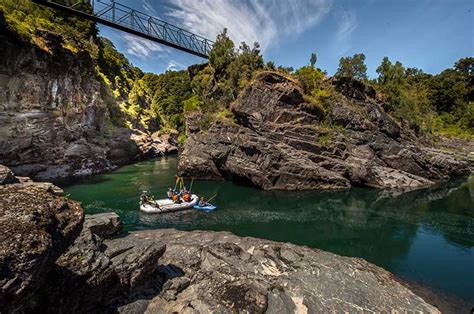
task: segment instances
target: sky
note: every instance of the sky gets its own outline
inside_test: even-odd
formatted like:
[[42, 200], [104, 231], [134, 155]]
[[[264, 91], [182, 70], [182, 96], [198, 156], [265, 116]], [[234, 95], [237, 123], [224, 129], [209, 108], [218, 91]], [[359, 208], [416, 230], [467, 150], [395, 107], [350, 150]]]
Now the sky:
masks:
[[[452, 66], [458, 59], [474, 55], [474, 0], [115, 0], [119, 2], [213, 40], [225, 27], [237, 46], [242, 40], [251, 45], [259, 41], [265, 62], [271, 60], [277, 65], [290, 66], [296, 68], [308, 64], [311, 53], [317, 53], [317, 66], [332, 75], [336, 72], [341, 57], [361, 53], [365, 54], [369, 77], [377, 77], [376, 69], [385, 55], [392, 61], [400, 61], [405, 67], [416, 67], [433, 74]], [[167, 70], [182, 70], [193, 64], [206, 62], [206, 60], [105, 26], [99, 26], [100, 34], [110, 39], [120, 52], [124, 53], [132, 63], [146, 72], [161, 73]]]

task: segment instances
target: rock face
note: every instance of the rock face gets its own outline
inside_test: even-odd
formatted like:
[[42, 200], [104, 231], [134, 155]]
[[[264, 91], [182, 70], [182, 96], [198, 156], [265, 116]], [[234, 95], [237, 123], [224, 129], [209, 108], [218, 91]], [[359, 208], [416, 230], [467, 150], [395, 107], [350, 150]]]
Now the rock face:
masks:
[[94, 62], [86, 52], [75, 54], [63, 47], [62, 37], [44, 32], [39, 34], [49, 48], [49, 53], [19, 39], [15, 33], [9, 31], [6, 25], [0, 23], [0, 163], [10, 166], [15, 174], [32, 177], [39, 180], [49, 180], [60, 177], [81, 176], [104, 171], [125, 163], [142, 158], [177, 152], [177, 135], [167, 136], [150, 135], [136, 130], [107, 127], [109, 113], [105, 99], [113, 99], [96, 75]]
[[307, 103], [300, 88], [292, 81], [276, 73], [264, 72], [245, 90], [231, 108], [236, 122], [215, 121], [208, 129], [204, 129], [199, 113], [187, 118], [187, 139], [180, 157], [178, 171], [180, 175], [212, 179], [228, 179], [247, 182], [264, 189], [300, 190], [305, 189], [346, 189], [353, 185], [362, 185], [379, 188], [394, 188], [411, 189], [426, 186], [453, 175], [465, 174], [469, 172], [468, 160], [458, 160], [451, 155], [422, 147], [411, 133], [403, 129], [382, 110], [373, 89], [359, 81], [348, 79], [333, 80], [333, 84], [338, 96], [325, 111], [317, 105]]
[[[58, 312], [70, 311], [80, 313], [86, 313], [109, 310], [134, 299], [135, 294], [146, 296], [157, 291], [154, 287], [157, 279], [155, 275], [159, 259], [163, 254], [166, 248], [163, 243], [150, 241], [141, 243], [131, 243], [125, 238], [119, 238], [106, 243], [104, 240], [120, 231], [122, 224], [115, 213], [86, 216], [84, 226], [80, 234], [69, 248], [57, 261], [55, 266], [48, 275], [49, 282], [43, 291], [40, 307], [45, 308], [52, 312]], [[64, 291], [69, 291], [68, 297], [64, 297]]]
[[18, 311], [25, 311], [38, 301], [35, 297], [41, 289], [44, 279], [53, 267], [55, 261], [72, 243], [79, 233], [83, 222], [83, 212], [79, 203], [56, 196], [42, 186], [16, 183], [0, 186], [0, 304], [3, 312]]
[[[166, 244], [167, 249], [160, 261], [161, 265], [159, 272], [165, 282], [159, 295], [149, 301], [146, 307], [141, 303], [146, 313], [200, 313], [219, 312], [278, 313], [303, 313], [346, 312], [373, 311], [378, 312], [407, 311], [436, 313], [437, 309], [394, 280], [390, 273], [361, 259], [338, 256], [330, 253], [299, 246], [251, 238], [243, 238], [224, 232], [185, 232], [173, 230], [135, 232], [127, 236], [127, 240], [135, 243], [158, 242]], [[123, 312], [127, 312], [141, 302], [136, 302], [120, 308]]]

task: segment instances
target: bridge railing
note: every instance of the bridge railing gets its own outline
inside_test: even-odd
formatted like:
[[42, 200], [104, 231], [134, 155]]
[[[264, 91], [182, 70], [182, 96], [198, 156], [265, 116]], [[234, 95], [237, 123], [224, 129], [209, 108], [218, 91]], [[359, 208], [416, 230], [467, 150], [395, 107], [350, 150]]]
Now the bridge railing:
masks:
[[[34, 2], [90, 19], [108, 26], [122, 30], [160, 43], [207, 59], [214, 42], [203, 37], [190, 32], [184, 29], [152, 16], [111, 0], [85, 0], [72, 3], [74, 1], [37, 0], [33, 0]], [[84, 9], [83, 3], [91, 4], [89, 10]]]

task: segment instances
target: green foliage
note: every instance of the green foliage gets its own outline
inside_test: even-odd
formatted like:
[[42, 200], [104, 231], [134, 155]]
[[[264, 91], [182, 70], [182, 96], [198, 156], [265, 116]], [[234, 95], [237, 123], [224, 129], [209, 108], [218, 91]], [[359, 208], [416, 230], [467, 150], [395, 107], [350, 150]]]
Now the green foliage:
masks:
[[218, 35], [215, 43], [210, 53], [209, 62], [208, 66], [193, 77], [192, 82], [192, 88], [194, 93], [198, 96], [201, 103], [199, 107], [202, 111], [211, 112], [218, 110], [220, 106], [228, 107], [237, 97], [240, 91], [246, 87], [256, 72], [264, 67], [264, 63], [260, 51], [259, 43], [255, 43], [252, 48], [243, 42], [237, 51], [232, 41], [228, 36], [225, 28], [222, 33]]
[[436, 75], [429, 75], [416, 68], [406, 68], [398, 61], [393, 64], [386, 56], [376, 71], [379, 75], [377, 79], [378, 89], [382, 92], [386, 102], [385, 109], [402, 123], [412, 129], [418, 134], [437, 132], [455, 135], [472, 134], [474, 127], [474, 120], [472, 76], [473, 58], [467, 58], [459, 60], [452, 69], [447, 69]]
[[227, 29], [224, 29], [222, 33], [218, 34], [214, 45], [212, 49], [209, 54], [209, 65], [213, 68], [215, 72], [216, 78], [225, 75], [226, 70], [229, 66], [235, 59], [236, 55], [234, 44], [232, 40], [228, 37], [227, 33]]
[[341, 126], [337, 124], [334, 124], [326, 120], [318, 126], [317, 127], [318, 135], [317, 142], [324, 145], [328, 145], [333, 140], [336, 135], [340, 135], [345, 133], [345, 129]]
[[274, 71], [276, 69], [275, 65], [273, 61], [268, 61], [265, 66], [265, 70], [269, 70]]
[[193, 95], [192, 97], [188, 99], [183, 102], [183, 107], [184, 113], [188, 113], [191, 112], [196, 111], [203, 107], [203, 103], [197, 95]]
[[321, 86], [324, 75], [320, 69], [316, 69], [311, 66], [303, 66], [294, 73], [296, 77], [302, 86], [305, 93], [311, 95]]
[[[31, 1], [27, 0], [2, 0], [0, 3], [0, 11], [2, 11], [6, 21], [24, 40], [37, 45], [44, 50], [49, 51], [47, 47], [42, 40], [38, 30], [42, 30], [51, 32], [60, 35], [64, 41], [63, 46], [73, 52], [84, 50], [88, 51], [92, 57], [96, 57], [98, 52], [98, 48], [93, 39], [95, 38], [98, 32], [94, 22], [60, 12], [35, 4]], [[85, 10], [90, 9], [90, 4], [87, 2], [80, 4]]]
[[384, 86], [391, 85], [399, 85], [403, 83], [406, 77], [405, 69], [399, 61], [394, 64], [392, 64], [388, 57], [384, 57], [381, 64], [376, 71], [379, 75], [377, 81], [380, 85]]
[[314, 68], [317, 61], [317, 57], [315, 53], [312, 53], [310, 59], [310, 65], [313, 69]]
[[351, 57], [341, 57], [339, 63], [339, 67], [335, 75], [335, 76], [340, 77], [349, 77], [361, 80], [367, 80], [367, 68], [365, 64], [365, 56], [362, 52], [358, 54], [355, 54]]
[[134, 82], [143, 76], [143, 74], [140, 69], [131, 65], [126, 57], [122, 54], [118, 52], [110, 40], [103, 38], [98, 38], [98, 46], [100, 47], [98, 59], [98, 68], [96, 68], [99, 74], [118, 99], [122, 100], [127, 98], [130, 91], [134, 85]]
[[184, 144], [186, 139], [186, 135], [185, 133], [181, 133], [178, 137], [178, 142], [181, 146], [182, 145]]

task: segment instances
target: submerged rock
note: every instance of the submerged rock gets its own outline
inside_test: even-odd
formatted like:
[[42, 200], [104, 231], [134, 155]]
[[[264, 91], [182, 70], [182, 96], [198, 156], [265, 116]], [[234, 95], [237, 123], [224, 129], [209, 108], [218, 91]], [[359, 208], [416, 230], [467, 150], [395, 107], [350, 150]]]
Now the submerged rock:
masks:
[[413, 189], [427, 186], [450, 176], [469, 173], [469, 160], [422, 146], [414, 135], [400, 127], [382, 108], [372, 88], [357, 80], [345, 79], [332, 81], [339, 96], [334, 98], [329, 108], [324, 110], [317, 105], [308, 103], [299, 87], [292, 81], [276, 73], [264, 72], [259, 75], [241, 94], [231, 108], [236, 121], [217, 120], [208, 127], [199, 114], [190, 115], [187, 120], [187, 139], [180, 157], [178, 171], [180, 175], [212, 179], [243, 181], [267, 190], [276, 189], [294, 190], [313, 189], [345, 189], [355, 185], [362, 185], [379, 188]]

